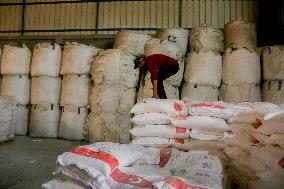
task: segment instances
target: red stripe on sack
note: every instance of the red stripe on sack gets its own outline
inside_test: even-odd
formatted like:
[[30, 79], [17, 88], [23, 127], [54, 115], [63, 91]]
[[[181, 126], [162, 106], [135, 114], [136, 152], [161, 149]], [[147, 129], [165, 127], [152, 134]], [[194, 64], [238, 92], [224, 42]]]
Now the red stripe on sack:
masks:
[[176, 189], [208, 189], [206, 188], [190, 184], [185, 183], [185, 182], [178, 178], [174, 177], [171, 177], [164, 180], [165, 183], [170, 185]]
[[182, 105], [176, 102], [174, 102], [174, 109], [177, 111], [182, 111]]
[[84, 147], [85, 148], [79, 148], [71, 150], [70, 152], [76, 154], [88, 157], [94, 158], [100, 160], [104, 162], [110, 166], [111, 170], [112, 171], [118, 167], [119, 163], [119, 161], [112, 155], [108, 153], [100, 151], [101, 152], [97, 152]]
[[190, 106], [193, 107], [208, 107], [212, 108], [225, 109], [225, 107], [220, 105], [210, 104], [203, 103], [199, 104], [194, 104]]
[[186, 120], [187, 118], [187, 116], [183, 116], [179, 115], [181, 116], [176, 116], [175, 119], [178, 120]]
[[174, 139], [175, 141], [175, 143], [182, 144], [186, 143], [185, 142], [185, 140], [183, 139]]
[[142, 188], [152, 188], [153, 183], [147, 180], [142, 177], [131, 174], [125, 173], [121, 171], [118, 169], [116, 169], [111, 175], [112, 179], [117, 182], [131, 185]]
[[159, 166], [162, 168], [167, 164], [171, 157], [172, 153], [172, 149], [170, 148], [164, 148], [160, 150], [160, 159]]
[[278, 163], [283, 170], [284, 168], [284, 157], [282, 157], [280, 161]]
[[262, 121], [260, 119], [256, 118], [255, 122], [251, 123], [251, 127], [252, 126], [256, 129], [262, 125]]
[[176, 133], [186, 133], [186, 128], [182, 128], [176, 127]]

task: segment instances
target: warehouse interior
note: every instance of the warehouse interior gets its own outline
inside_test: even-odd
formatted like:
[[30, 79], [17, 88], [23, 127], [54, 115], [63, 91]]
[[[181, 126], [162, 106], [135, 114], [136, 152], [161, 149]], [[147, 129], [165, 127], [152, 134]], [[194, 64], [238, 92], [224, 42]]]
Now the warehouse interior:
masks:
[[[51, 189], [134, 189], [138, 188], [175, 189], [195, 188], [206, 189], [284, 189], [284, 0], [150, 0], [128, 1], [104, 0], [0, 0], [0, 189], [38, 188]], [[167, 66], [178, 66], [175, 72], [172, 67], [159, 67], [163, 62]], [[150, 68], [150, 62], [156, 66], [157, 72]], [[145, 63], [140, 67], [142, 58]]]

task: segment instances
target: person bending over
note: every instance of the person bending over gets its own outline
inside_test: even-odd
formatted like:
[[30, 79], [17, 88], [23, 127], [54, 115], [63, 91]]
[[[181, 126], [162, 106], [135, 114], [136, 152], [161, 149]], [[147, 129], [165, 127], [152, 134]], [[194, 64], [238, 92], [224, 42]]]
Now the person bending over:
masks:
[[177, 60], [168, 56], [161, 54], [154, 54], [144, 58], [145, 57], [136, 58], [135, 63], [135, 69], [138, 68], [142, 69], [146, 64], [146, 70], [150, 72], [151, 74], [151, 79], [153, 86], [153, 98], [161, 99], [165, 99], [167, 98], [165, 90], [164, 91], [163, 81], [173, 75], [177, 73], [179, 69], [179, 65]]

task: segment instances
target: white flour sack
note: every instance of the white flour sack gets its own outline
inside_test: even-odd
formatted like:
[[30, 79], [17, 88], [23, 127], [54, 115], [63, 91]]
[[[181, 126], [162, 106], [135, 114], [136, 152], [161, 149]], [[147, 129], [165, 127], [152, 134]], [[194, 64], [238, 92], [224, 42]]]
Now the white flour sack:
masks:
[[212, 52], [208, 51], [210, 52], [192, 52], [188, 55], [185, 70], [184, 78], [185, 82], [193, 84], [206, 85], [218, 87], [221, 83], [222, 71], [222, 58], [220, 54]]
[[18, 104], [25, 105], [30, 103], [30, 79], [28, 75], [4, 75], [2, 79], [1, 90], [1, 95], [4, 96], [11, 96], [17, 103]]
[[257, 133], [258, 132], [268, 135], [275, 134], [284, 134], [284, 129], [283, 125], [284, 121], [284, 112], [281, 113], [269, 119], [266, 119], [264, 120], [262, 125], [257, 129]]
[[247, 22], [243, 21], [234, 21], [234, 20], [225, 24], [224, 28], [225, 44], [225, 49], [232, 47], [237, 48], [241, 48], [245, 47], [251, 50], [255, 50], [257, 46], [257, 42], [256, 27], [254, 23]]
[[14, 129], [16, 125], [16, 121], [15, 112], [17, 107], [16, 106], [16, 102], [10, 97], [4, 96], [0, 96], [0, 142], [6, 141], [12, 139], [14, 136]]
[[30, 72], [31, 55], [31, 51], [27, 48], [25, 44], [23, 44], [22, 47], [12, 46], [8, 45], [4, 45], [4, 46], [1, 59], [1, 74], [9, 74], [13, 75], [24, 74], [29, 74]]
[[156, 137], [175, 138], [188, 138], [190, 137], [190, 133], [189, 129], [183, 128], [174, 127], [170, 125], [148, 125], [144, 126], [134, 126], [132, 130], [130, 130], [130, 133], [134, 136], [143, 137]]
[[172, 175], [171, 174], [171, 173], [166, 170], [158, 168], [154, 166], [146, 165], [141, 165], [143, 166], [123, 167], [119, 168], [115, 170], [107, 180], [107, 181], [112, 189], [128, 189], [147, 188], [152, 189], [154, 183], [164, 179]]
[[147, 113], [163, 113], [167, 114], [172, 117], [177, 116], [183, 115], [183, 116], [188, 114], [186, 107], [184, 102], [180, 100], [175, 100], [165, 99], [167, 100], [159, 99], [147, 99], [142, 102], [135, 104], [133, 108], [131, 109], [130, 113], [132, 113], [136, 115], [138, 114]]
[[261, 68], [259, 55], [254, 51], [251, 52], [246, 49], [236, 49], [238, 50], [231, 49], [227, 49], [225, 52], [223, 60], [223, 72], [222, 79], [225, 84], [232, 85], [253, 84], [258, 84], [260, 83], [261, 73]]
[[166, 55], [177, 60], [180, 60], [182, 57], [182, 52], [175, 42], [172, 42], [168, 40], [162, 40], [155, 38], [153, 38], [146, 43], [144, 48], [145, 52], [145, 57], [147, 57], [154, 54], [161, 54]]
[[90, 74], [91, 64], [94, 57], [98, 53], [99, 49], [97, 47], [89, 46], [83, 44], [75, 43], [77, 42], [69, 43], [67, 42], [64, 47], [62, 59], [62, 65], [60, 73], [62, 75], [83, 74]]
[[109, 50], [104, 50], [100, 52], [99, 53], [94, 59], [91, 73], [92, 75], [92, 80], [93, 80], [95, 84], [106, 85], [124, 85], [130, 88], [131, 87], [136, 87], [139, 77], [139, 69], [134, 69], [134, 63], [135, 57], [129, 53], [121, 51], [122, 50], [116, 49], [107, 49]]
[[90, 79], [88, 75], [65, 75], [64, 77], [63, 75], [60, 103], [61, 106], [69, 105], [81, 107], [85, 107], [89, 105], [90, 103], [90, 99], [89, 99], [91, 91], [91, 84]]
[[188, 42], [189, 32], [189, 30], [181, 28], [168, 28], [166, 29], [161, 29], [156, 32], [156, 35], [158, 39], [164, 40], [168, 40], [176, 43], [176, 44], [180, 49], [181, 50], [183, 55], [186, 55]]
[[222, 119], [205, 116], [190, 116], [186, 117], [177, 117], [172, 119], [172, 123], [175, 127], [179, 127], [193, 129], [202, 130], [221, 131], [229, 130], [230, 129], [225, 120]]
[[186, 97], [192, 99], [204, 101], [216, 101], [218, 100], [219, 92], [218, 87], [206, 86], [199, 85], [195, 84], [184, 83], [181, 90], [181, 99], [186, 98]]
[[191, 30], [190, 35], [190, 39], [191, 50], [196, 51], [205, 51], [222, 52], [223, 50], [223, 44], [224, 36], [222, 31], [206, 25], [202, 25], [196, 27]]
[[214, 141], [198, 140], [190, 140], [190, 142], [185, 144], [186, 145], [179, 146], [178, 149], [187, 150], [196, 150], [203, 149], [214, 150], [219, 149], [221, 150], [225, 148], [226, 146], [226, 144], [222, 141]]
[[154, 137], [133, 137], [132, 141], [130, 142], [133, 144], [148, 147], [168, 147], [172, 146], [176, 144], [176, 145], [180, 145], [187, 144], [189, 141], [189, 139], [185, 139], [179, 138], [176, 139], [172, 138]]
[[57, 160], [61, 167], [72, 165], [86, 172], [92, 179], [103, 180], [111, 175], [117, 168], [131, 165], [137, 161], [142, 154], [136, 149], [134, 145], [129, 145], [115, 143], [105, 142], [100, 142], [85, 146], [79, 147], [68, 152], [66, 152], [61, 155], [59, 155]]
[[273, 170], [274, 172], [275, 173], [280, 176], [284, 176], [284, 150], [280, 148], [276, 147], [265, 147], [255, 150], [252, 151], [252, 156], [265, 164]]
[[257, 111], [255, 112], [259, 112], [265, 115], [275, 111], [280, 110], [280, 107], [277, 105], [272, 103], [266, 102], [242, 102], [238, 104], [238, 105], [242, 106], [246, 106], [252, 108], [252, 110]]
[[113, 48], [115, 49], [119, 49], [123, 51], [129, 52], [134, 55], [137, 56], [143, 56], [144, 54], [144, 47], [146, 42], [150, 39], [151, 39], [151, 36], [142, 33], [130, 31], [120, 31], [116, 33], [116, 36], [114, 42]]
[[134, 116], [131, 120], [134, 125], [144, 126], [145, 125], [152, 125], [163, 124], [167, 124], [171, 123], [171, 117], [169, 115], [162, 113], [142, 113], [144, 114], [139, 114]]
[[88, 109], [84, 107], [65, 106], [62, 108], [62, 112], [61, 114], [59, 128], [58, 133], [58, 137], [65, 139], [72, 140], [82, 140], [86, 138], [87, 134], [87, 123]]
[[284, 46], [266, 46], [268, 47], [264, 47], [262, 52], [263, 64], [263, 74], [264, 80], [284, 80]]
[[[243, 125], [247, 124], [254, 127], [254, 128], [258, 128], [261, 124], [262, 125], [264, 114], [261, 113], [256, 111], [246, 111], [238, 114], [234, 117], [229, 120], [229, 123], [234, 123], [245, 124]], [[234, 133], [234, 130], [233, 131]]]
[[257, 102], [261, 101], [261, 90], [259, 85], [244, 84], [242, 85], [232, 85], [222, 84], [220, 88], [220, 100], [227, 102], [241, 102], [246, 101], [253, 102]]
[[92, 142], [103, 141], [107, 141], [125, 143], [129, 143], [131, 138], [129, 130], [130, 132], [132, 125], [129, 114], [108, 113], [97, 114], [92, 112], [88, 117], [88, 127], [89, 141]]
[[225, 133], [219, 132], [210, 131], [202, 130], [198, 130], [190, 129], [190, 137], [191, 139], [204, 140], [212, 141], [217, 140], [221, 140], [223, 138], [224, 134]]
[[57, 137], [58, 127], [60, 116], [60, 109], [59, 105], [45, 104], [40, 104], [36, 105], [32, 105], [31, 109], [30, 122], [29, 127], [30, 137], [44, 137], [55, 138]]
[[263, 84], [262, 90], [263, 96], [263, 101], [269, 102], [280, 105], [280, 104], [284, 103], [284, 81], [280, 80], [276, 80], [272, 81], [265, 81]]
[[284, 149], [284, 134], [273, 134], [271, 135], [270, 135], [268, 139], [264, 142], [266, 142], [266, 144], [271, 144], [276, 145], [283, 149]]
[[229, 119], [236, 116], [238, 113], [242, 112], [246, 112], [251, 110], [251, 108], [249, 107], [236, 106], [236, 105], [220, 101], [212, 101], [214, 102], [195, 103], [186, 103], [186, 104], [188, 107], [189, 113], [190, 115], [199, 116], [208, 116], [220, 118], [228, 120]]
[[86, 186], [81, 183], [77, 181], [66, 178], [55, 178], [57, 179], [53, 179], [48, 182], [43, 184], [42, 187], [44, 189], [91, 189], [90, 187]]
[[59, 103], [61, 88], [61, 77], [54, 77], [44, 76], [40, 76], [38, 77], [32, 77], [31, 86], [31, 103], [34, 104], [57, 104]]
[[31, 75], [34, 76], [45, 76], [58, 77], [60, 69], [61, 63], [61, 58], [62, 54], [60, 45], [56, 44], [57, 43], [53, 44], [46, 42], [41, 42], [43, 43], [39, 43], [34, 47], [32, 60], [31, 67]]

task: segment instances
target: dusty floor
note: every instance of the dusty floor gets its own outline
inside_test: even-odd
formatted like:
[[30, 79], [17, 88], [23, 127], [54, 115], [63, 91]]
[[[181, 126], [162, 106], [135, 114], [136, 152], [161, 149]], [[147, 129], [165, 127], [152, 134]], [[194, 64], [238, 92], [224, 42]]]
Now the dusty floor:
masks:
[[13, 141], [0, 144], [0, 189], [23, 189], [27, 188], [32, 189], [37, 189], [41, 188], [41, 184], [55, 177], [52, 173], [56, 170], [56, 162], [57, 156], [63, 152], [73, 148], [74, 147], [85, 144], [84, 142], [75, 141], [71, 141], [52, 139], [41, 139], [17, 136]]

